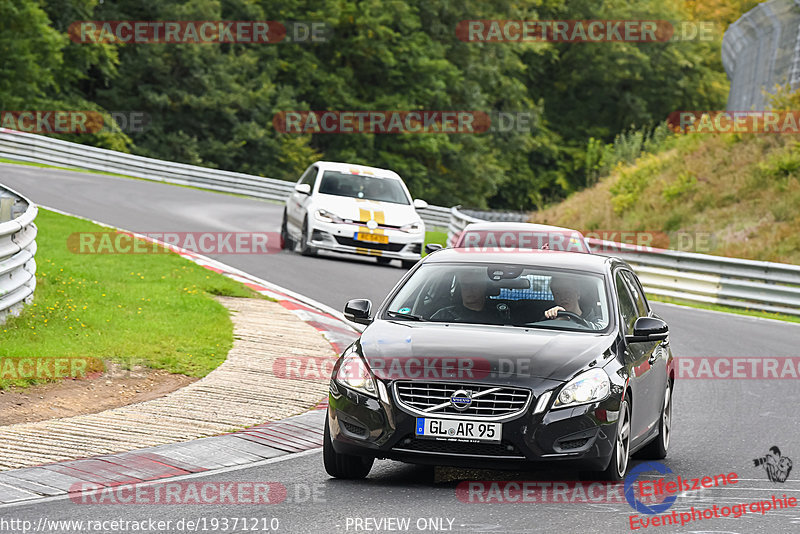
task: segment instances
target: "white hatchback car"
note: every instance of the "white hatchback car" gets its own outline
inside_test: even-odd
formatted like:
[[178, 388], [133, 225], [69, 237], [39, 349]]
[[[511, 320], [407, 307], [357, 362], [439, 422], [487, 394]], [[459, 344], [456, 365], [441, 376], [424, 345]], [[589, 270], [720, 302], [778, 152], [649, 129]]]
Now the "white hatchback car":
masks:
[[400, 176], [393, 171], [352, 164], [320, 161], [313, 164], [304, 172], [286, 203], [281, 228], [283, 249], [298, 249], [303, 255], [314, 255], [320, 250], [375, 256], [379, 263], [388, 263], [393, 259], [400, 259], [404, 268], [411, 268], [421, 257], [421, 251], [425, 236], [425, 225], [416, 211], [429, 205], [421, 199], [413, 200]]

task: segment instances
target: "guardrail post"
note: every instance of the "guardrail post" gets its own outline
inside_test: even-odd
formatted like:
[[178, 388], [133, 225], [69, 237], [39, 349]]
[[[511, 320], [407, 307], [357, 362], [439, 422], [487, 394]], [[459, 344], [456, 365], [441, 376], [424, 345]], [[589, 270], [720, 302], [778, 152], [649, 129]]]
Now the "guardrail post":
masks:
[[12, 218], [12, 208], [14, 203], [14, 199], [8, 196], [2, 196], [0, 199], [0, 223], [10, 221]]

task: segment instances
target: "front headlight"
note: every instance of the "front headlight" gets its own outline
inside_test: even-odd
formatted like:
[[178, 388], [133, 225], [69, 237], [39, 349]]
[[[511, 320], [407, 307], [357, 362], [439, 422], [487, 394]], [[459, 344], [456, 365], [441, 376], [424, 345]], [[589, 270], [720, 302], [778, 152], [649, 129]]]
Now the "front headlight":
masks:
[[377, 397], [377, 390], [374, 377], [366, 362], [356, 352], [351, 352], [343, 356], [343, 360], [336, 374], [336, 381], [349, 388], [373, 397]]
[[324, 209], [320, 209], [315, 212], [315, 218], [322, 222], [328, 222], [341, 223], [345, 221], [336, 215]]
[[604, 400], [608, 395], [610, 391], [610, 380], [606, 372], [601, 369], [592, 369], [577, 376], [568, 383], [561, 391], [558, 395], [553, 405], [554, 408], [579, 405]]
[[415, 233], [420, 233], [422, 230], [422, 226], [420, 222], [412, 222], [414, 223], [407, 224], [400, 227], [400, 230], [405, 232], [414, 234]]

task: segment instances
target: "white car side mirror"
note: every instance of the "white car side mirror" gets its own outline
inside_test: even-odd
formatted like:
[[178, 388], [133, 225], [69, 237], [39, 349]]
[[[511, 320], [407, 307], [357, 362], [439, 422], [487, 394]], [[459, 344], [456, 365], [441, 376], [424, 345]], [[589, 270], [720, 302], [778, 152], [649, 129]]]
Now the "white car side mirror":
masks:
[[415, 209], [424, 209], [428, 207], [429, 205], [425, 200], [419, 199], [414, 199], [413, 201], [413, 205]]
[[310, 184], [304, 183], [300, 183], [302, 184], [296, 184], [294, 188], [296, 192], [307, 195], [310, 195], [311, 191], [311, 187]]

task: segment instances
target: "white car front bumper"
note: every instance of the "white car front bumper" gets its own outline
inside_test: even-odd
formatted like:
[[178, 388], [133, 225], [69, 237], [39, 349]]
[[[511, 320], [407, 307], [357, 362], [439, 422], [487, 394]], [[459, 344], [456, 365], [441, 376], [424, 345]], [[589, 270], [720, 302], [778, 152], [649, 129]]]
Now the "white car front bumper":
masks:
[[[419, 260], [421, 256], [422, 245], [424, 240], [424, 226], [422, 231], [414, 234], [383, 226], [373, 231], [368, 229], [364, 224], [314, 222], [309, 230], [310, 236], [310, 245], [317, 249], [345, 253], [374, 256], [404, 260]], [[369, 235], [384, 236], [388, 239], [388, 243], [379, 243], [356, 238], [356, 233]]]

